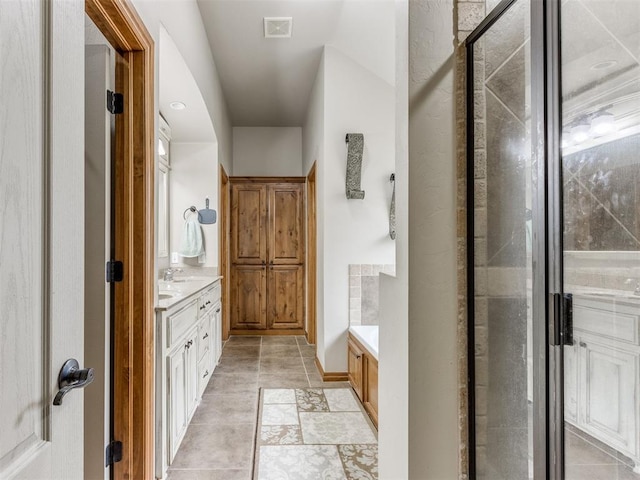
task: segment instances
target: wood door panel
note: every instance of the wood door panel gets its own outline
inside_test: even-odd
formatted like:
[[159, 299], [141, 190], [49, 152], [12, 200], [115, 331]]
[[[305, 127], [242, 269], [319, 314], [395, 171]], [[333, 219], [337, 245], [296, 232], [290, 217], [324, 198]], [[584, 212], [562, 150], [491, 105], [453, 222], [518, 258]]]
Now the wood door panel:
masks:
[[268, 327], [274, 329], [281, 329], [302, 328], [304, 324], [304, 267], [300, 265], [287, 266], [274, 266], [269, 269], [268, 288]]
[[270, 262], [276, 265], [295, 264], [302, 264], [304, 260], [303, 197], [303, 184], [276, 184], [269, 186], [269, 244], [268, 249]]
[[262, 266], [234, 266], [231, 270], [231, 276], [232, 280], [231, 289], [231, 329], [264, 329], [267, 327], [266, 314], [266, 268]]
[[231, 224], [232, 230], [231, 237], [232, 263], [237, 264], [259, 264], [266, 262], [267, 252], [267, 237], [266, 226], [267, 204], [267, 189], [265, 185], [243, 184], [233, 184], [231, 191], [231, 213], [232, 217]]

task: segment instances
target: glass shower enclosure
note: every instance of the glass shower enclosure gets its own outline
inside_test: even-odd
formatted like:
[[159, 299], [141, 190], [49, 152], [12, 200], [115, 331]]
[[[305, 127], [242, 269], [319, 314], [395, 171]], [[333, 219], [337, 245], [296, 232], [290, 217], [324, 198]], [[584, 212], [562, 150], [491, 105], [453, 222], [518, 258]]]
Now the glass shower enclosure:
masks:
[[640, 0], [503, 0], [467, 39], [468, 274], [470, 428], [470, 478], [493, 480], [547, 479], [640, 480]]

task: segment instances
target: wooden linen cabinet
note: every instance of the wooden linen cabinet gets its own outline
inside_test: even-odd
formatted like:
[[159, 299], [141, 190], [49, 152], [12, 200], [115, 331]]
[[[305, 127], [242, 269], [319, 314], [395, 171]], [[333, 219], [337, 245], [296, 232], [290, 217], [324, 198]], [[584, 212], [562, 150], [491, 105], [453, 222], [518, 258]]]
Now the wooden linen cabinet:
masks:
[[231, 270], [230, 274], [231, 296], [231, 334], [261, 333], [304, 334], [305, 264], [304, 211], [304, 177], [273, 178], [231, 177]]

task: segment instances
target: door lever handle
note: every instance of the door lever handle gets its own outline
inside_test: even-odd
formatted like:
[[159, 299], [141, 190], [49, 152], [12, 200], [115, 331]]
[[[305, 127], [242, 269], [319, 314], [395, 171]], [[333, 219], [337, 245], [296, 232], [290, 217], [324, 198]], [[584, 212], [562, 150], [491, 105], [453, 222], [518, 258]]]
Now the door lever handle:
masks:
[[62, 401], [65, 395], [70, 391], [77, 388], [83, 388], [94, 381], [94, 368], [80, 369], [76, 359], [68, 359], [63, 365], [60, 371], [58, 379], [58, 385], [60, 389], [53, 400], [53, 405], [56, 406], [62, 405]]

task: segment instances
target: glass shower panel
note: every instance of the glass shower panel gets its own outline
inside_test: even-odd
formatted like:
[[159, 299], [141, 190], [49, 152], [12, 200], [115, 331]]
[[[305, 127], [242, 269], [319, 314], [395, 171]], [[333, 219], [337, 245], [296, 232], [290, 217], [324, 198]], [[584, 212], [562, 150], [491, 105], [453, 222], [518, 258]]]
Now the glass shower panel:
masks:
[[476, 478], [490, 480], [525, 480], [533, 477], [533, 438], [532, 413], [533, 391], [532, 330], [532, 231], [531, 226], [533, 166], [531, 160], [531, 92], [530, 17], [529, 0], [515, 2], [474, 44], [474, 189], [474, 267], [475, 402]]
[[564, 346], [564, 388], [565, 478], [570, 479], [640, 479], [640, 140], [640, 2], [636, 0], [568, 0], [561, 5], [562, 111], [562, 136], [564, 291], [573, 295], [574, 344]]

